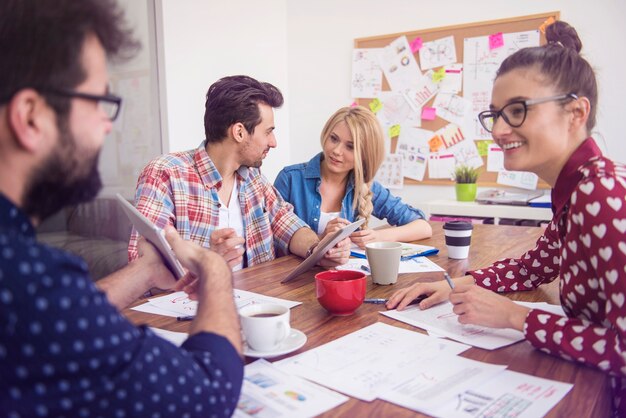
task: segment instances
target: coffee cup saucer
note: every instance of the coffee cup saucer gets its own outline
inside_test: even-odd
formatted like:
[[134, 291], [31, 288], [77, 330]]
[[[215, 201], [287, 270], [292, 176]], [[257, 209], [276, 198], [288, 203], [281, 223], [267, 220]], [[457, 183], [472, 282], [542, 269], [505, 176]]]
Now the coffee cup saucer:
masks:
[[244, 341], [243, 346], [243, 354], [246, 356], [256, 358], [270, 358], [290, 353], [302, 347], [307, 342], [307, 336], [302, 331], [292, 328], [290, 333], [280, 345], [274, 350], [264, 352], [255, 350], [248, 346], [247, 342]]

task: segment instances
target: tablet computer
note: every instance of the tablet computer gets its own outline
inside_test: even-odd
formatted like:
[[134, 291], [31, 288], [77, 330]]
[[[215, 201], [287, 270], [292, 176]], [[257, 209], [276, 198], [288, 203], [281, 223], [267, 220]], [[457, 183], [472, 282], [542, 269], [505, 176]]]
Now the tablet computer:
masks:
[[364, 223], [365, 219], [360, 219], [324, 237], [315, 248], [312, 254], [301, 263], [287, 276], [280, 282], [283, 283], [289, 282], [301, 274], [307, 271], [319, 262], [323, 257], [326, 252], [332, 248], [339, 242], [355, 231]]
[[122, 196], [118, 193], [116, 196], [126, 214], [138, 232], [143, 237], [156, 247], [168, 267], [177, 279], [181, 278], [185, 275], [185, 271], [172, 250], [165, 238], [163, 230], [158, 228]]

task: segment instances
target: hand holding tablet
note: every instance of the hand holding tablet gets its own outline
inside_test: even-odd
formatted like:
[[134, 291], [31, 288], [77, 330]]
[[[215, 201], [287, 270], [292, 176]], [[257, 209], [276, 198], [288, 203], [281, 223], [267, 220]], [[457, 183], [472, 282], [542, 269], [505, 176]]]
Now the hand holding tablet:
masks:
[[169, 268], [176, 279], [180, 279], [186, 274], [184, 269], [169, 245], [165, 239], [163, 230], [157, 227], [142, 214], [122, 196], [118, 193], [116, 196], [126, 214], [140, 235], [150, 242], [158, 251], [161, 255], [167, 267]]

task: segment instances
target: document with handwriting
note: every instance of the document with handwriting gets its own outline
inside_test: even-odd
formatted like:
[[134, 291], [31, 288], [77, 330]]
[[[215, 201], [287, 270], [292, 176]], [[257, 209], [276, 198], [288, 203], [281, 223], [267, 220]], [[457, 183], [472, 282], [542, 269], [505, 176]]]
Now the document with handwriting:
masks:
[[452, 304], [448, 301], [429, 308], [425, 310], [421, 310], [418, 306], [412, 306], [402, 311], [392, 310], [380, 313], [389, 317], [412, 325], [433, 333], [439, 336], [443, 336], [460, 342], [484, 349], [491, 350], [509, 345], [524, 339], [523, 332], [510, 329], [501, 329], [491, 328], [474, 325], [466, 325], [458, 322], [458, 317], [452, 310]]
[[[470, 388], [478, 382], [502, 370], [506, 366], [494, 366], [459, 357], [456, 355], [466, 350], [468, 346], [450, 341], [430, 337], [426, 335], [382, 323], [376, 323], [328, 343], [303, 353], [275, 363], [281, 370], [303, 377], [353, 397], [366, 401], [372, 401], [389, 388], [414, 376], [424, 376], [423, 386], [425, 392], [439, 382], [445, 380], [453, 380], [446, 391], [442, 392], [442, 396], [451, 396]], [[438, 395], [431, 394], [433, 400], [439, 399]]]

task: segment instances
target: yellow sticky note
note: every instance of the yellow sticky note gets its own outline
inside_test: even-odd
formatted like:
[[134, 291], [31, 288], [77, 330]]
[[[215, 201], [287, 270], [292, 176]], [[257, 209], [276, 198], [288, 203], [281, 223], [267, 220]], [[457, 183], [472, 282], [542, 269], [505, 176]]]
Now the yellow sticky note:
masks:
[[477, 145], [478, 152], [481, 157], [484, 157], [488, 155], [488, 149], [489, 145], [494, 142], [491, 140], [482, 140], [478, 141], [475, 141], [476, 147]]
[[382, 109], [383, 105], [381, 101], [377, 98], [376, 98], [370, 102], [369, 105], [370, 110], [375, 114]]
[[556, 21], [555, 20], [554, 17], [549, 17], [546, 21], [545, 20], [539, 28], [540, 32], [544, 34], [547, 27], [548, 26], [549, 26]]
[[445, 78], [446, 74], [445, 69], [446, 68], [442, 67], [440, 69], [434, 72], [433, 71], [432, 78], [433, 82], [437, 83], [441, 81]]
[[389, 129], [389, 137], [395, 137], [400, 135], [400, 129], [401, 129], [399, 124], [398, 124], [391, 126]]

